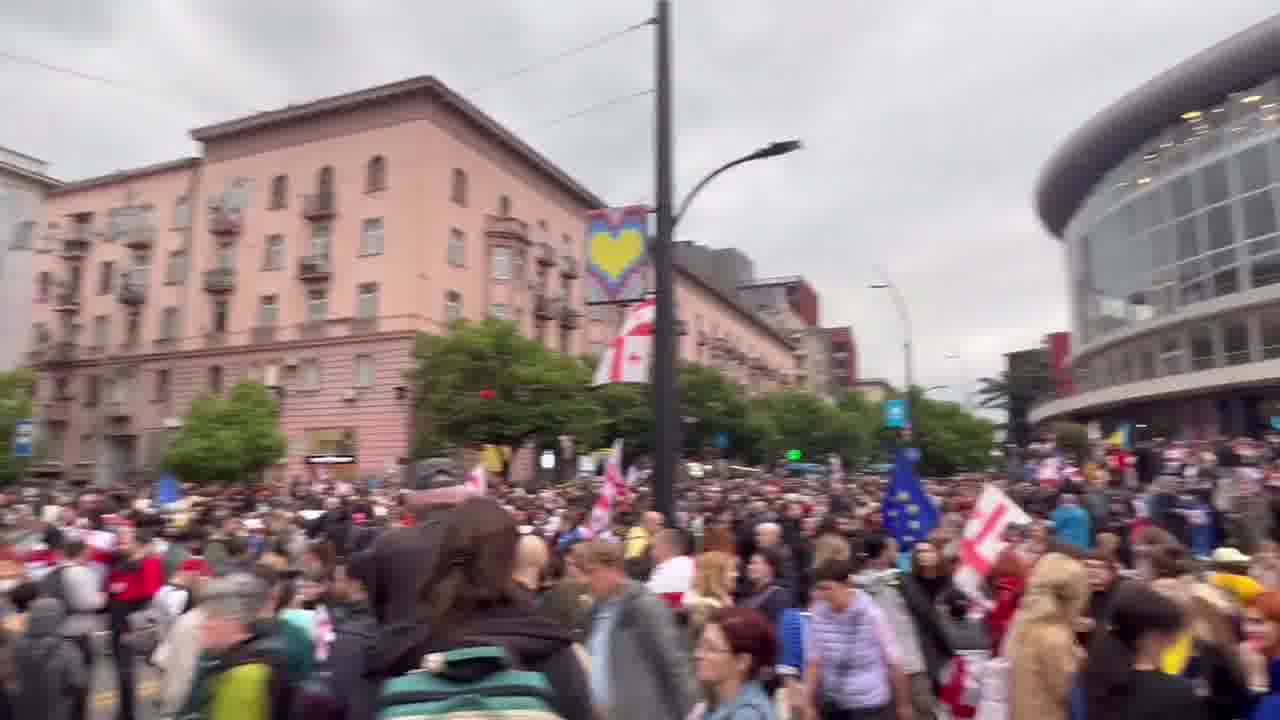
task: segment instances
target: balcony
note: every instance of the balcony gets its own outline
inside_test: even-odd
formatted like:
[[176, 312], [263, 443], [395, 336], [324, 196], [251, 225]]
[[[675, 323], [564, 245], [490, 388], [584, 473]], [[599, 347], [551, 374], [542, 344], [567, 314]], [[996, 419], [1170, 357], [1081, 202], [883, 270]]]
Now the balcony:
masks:
[[263, 344], [276, 342], [278, 331], [278, 327], [274, 325], [266, 325], [252, 328], [251, 333], [251, 341], [255, 344]]
[[511, 217], [488, 215], [486, 219], [486, 225], [485, 234], [491, 243], [503, 245], [509, 245], [517, 243], [529, 244], [528, 227], [527, 222]]
[[298, 275], [299, 279], [306, 282], [321, 281], [328, 281], [331, 277], [331, 265], [329, 255], [312, 255], [299, 258]]
[[101, 407], [101, 415], [111, 426], [107, 433], [117, 435], [128, 434], [128, 426], [132, 420], [132, 408], [130, 403], [126, 401], [115, 401], [113, 402], [104, 402]]
[[79, 293], [75, 291], [64, 291], [56, 294], [54, 301], [53, 311], [60, 313], [78, 313], [80, 309], [80, 300]]
[[240, 232], [242, 223], [239, 212], [220, 207], [216, 207], [211, 210], [209, 222], [209, 230], [211, 234], [219, 236], [237, 236]]
[[155, 228], [151, 225], [139, 225], [127, 230], [125, 240], [125, 246], [133, 250], [146, 251], [153, 249], [155, 238]]
[[561, 257], [560, 264], [560, 271], [563, 278], [569, 280], [576, 279], [580, 277], [577, 260], [574, 256], [566, 256]]
[[555, 248], [549, 243], [544, 242], [539, 244], [537, 252], [537, 260], [539, 264], [545, 267], [551, 267], [558, 264], [558, 260]]
[[350, 322], [350, 333], [353, 335], [364, 335], [377, 333], [379, 329], [379, 321], [377, 317], [369, 318], [353, 318]]
[[535, 297], [534, 308], [534, 314], [536, 319], [541, 322], [552, 320], [556, 318], [558, 298], [550, 298], [544, 295], [539, 295]]
[[66, 260], [74, 261], [83, 259], [89, 255], [91, 247], [90, 241], [87, 235], [77, 234], [62, 239], [61, 257]]
[[42, 405], [40, 415], [43, 420], [47, 422], [69, 422], [71, 413], [71, 409], [72, 403], [70, 398], [55, 398], [55, 399]]
[[218, 268], [204, 272], [204, 287], [206, 292], [218, 294], [221, 293], [228, 293], [234, 291], [234, 270], [231, 268]]
[[206, 347], [211, 348], [224, 347], [227, 343], [227, 333], [215, 331], [211, 331], [205, 334], [205, 343]]
[[325, 191], [304, 196], [303, 211], [303, 217], [309, 220], [324, 220], [332, 218], [336, 213], [335, 194], [331, 191]]
[[51, 366], [65, 365], [75, 361], [77, 354], [77, 349], [74, 343], [66, 341], [61, 341], [52, 344], [45, 356], [45, 363]]
[[582, 313], [565, 303], [561, 305], [559, 321], [562, 329], [569, 330], [576, 330], [580, 328]]
[[144, 304], [146, 300], [146, 288], [143, 283], [132, 280], [126, 272], [119, 286], [117, 292], [117, 299], [123, 305], [130, 307], [136, 308]]
[[300, 338], [303, 340], [315, 340], [325, 338], [328, 334], [328, 321], [320, 320], [318, 321], [309, 321], [302, 324], [299, 328]]

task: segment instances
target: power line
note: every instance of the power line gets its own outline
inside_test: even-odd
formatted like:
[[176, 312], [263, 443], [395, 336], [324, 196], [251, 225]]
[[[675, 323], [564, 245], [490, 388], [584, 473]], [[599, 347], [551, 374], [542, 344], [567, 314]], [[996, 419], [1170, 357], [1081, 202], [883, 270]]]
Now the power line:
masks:
[[480, 92], [560, 61], [602, 46], [635, 31], [652, 25], [653, 20], [649, 19], [606, 34], [588, 42], [547, 56], [528, 64], [498, 75], [483, 83], [464, 89], [463, 94], [471, 94]]
[[567, 114], [559, 116], [539, 125], [529, 128], [530, 131], [538, 131], [555, 127], [577, 118], [615, 106], [634, 99], [651, 95], [655, 92], [652, 88], [616, 96], [588, 106]]

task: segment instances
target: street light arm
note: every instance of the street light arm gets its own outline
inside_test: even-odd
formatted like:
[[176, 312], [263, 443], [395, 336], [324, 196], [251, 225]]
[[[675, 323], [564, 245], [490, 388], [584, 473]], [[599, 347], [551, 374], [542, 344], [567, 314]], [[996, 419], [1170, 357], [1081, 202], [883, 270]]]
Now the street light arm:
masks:
[[692, 202], [702, 190], [721, 174], [737, 166], [755, 160], [756, 152], [750, 155], [742, 157], [725, 164], [705, 176], [686, 194], [673, 218], [673, 228], [677, 226]]

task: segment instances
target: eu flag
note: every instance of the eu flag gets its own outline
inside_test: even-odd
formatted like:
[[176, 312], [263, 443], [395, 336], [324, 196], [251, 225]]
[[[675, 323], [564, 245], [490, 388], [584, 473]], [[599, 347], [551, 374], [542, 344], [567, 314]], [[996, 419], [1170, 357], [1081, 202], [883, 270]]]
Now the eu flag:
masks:
[[910, 448], [899, 448], [896, 453], [892, 479], [887, 488], [882, 505], [884, 531], [896, 539], [902, 551], [910, 551], [915, 544], [926, 539], [939, 524], [939, 512], [928, 496], [915, 470], [915, 462], [912, 456], [917, 451]]

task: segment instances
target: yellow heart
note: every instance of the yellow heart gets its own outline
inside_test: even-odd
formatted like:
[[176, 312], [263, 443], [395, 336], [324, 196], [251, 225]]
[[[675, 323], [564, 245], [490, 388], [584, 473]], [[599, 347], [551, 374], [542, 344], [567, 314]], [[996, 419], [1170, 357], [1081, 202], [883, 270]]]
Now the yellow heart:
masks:
[[605, 230], [599, 230], [592, 235], [589, 245], [589, 261], [615, 282], [620, 280], [623, 274], [635, 265], [638, 260], [642, 258], [645, 252], [645, 240], [641, 232], [633, 227], [627, 227], [615, 234]]

